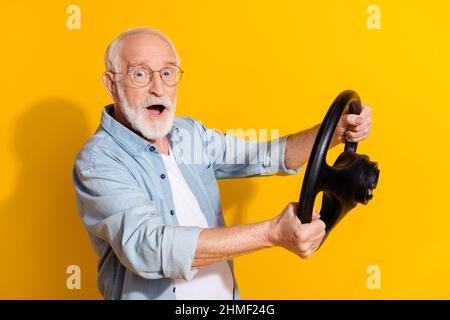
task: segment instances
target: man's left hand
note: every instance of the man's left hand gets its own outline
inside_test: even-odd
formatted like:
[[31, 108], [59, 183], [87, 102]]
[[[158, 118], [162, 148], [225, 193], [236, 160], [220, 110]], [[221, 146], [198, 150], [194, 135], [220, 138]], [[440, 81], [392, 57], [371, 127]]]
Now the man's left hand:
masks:
[[371, 116], [372, 110], [370, 106], [362, 104], [362, 110], [360, 115], [350, 114], [346, 114], [342, 115], [337, 126], [334, 134], [333, 139], [334, 144], [341, 143], [345, 142], [345, 140], [352, 142], [358, 142], [363, 140], [367, 138], [371, 129], [372, 124], [372, 120]]

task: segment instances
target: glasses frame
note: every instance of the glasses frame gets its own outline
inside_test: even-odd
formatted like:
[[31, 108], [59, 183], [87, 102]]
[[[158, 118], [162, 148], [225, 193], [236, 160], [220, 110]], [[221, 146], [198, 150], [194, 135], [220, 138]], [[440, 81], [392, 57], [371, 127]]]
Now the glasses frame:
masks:
[[[180, 66], [174, 64], [170, 64], [158, 70], [153, 70], [149, 67], [144, 65], [138, 65], [130, 67], [129, 68], [129, 72], [125, 73], [110, 71], [113, 74], [119, 74], [124, 75], [122, 74], [127, 74], [132, 84], [139, 88], [145, 87], [149, 85], [153, 79], [153, 73], [158, 72], [161, 80], [166, 86], [173, 87], [177, 86], [181, 81], [184, 71], [185, 70], [182, 70]], [[148, 82], [144, 85], [139, 85], [134, 82], [131, 76], [132, 71], [137, 67], [141, 67], [145, 68], [149, 70], [149, 74], [151, 75]], [[175, 67], [179, 70], [180, 76], [176, 84], [171, 85], [166, 83], [161, 74], [162, 70], [168, 66], [172, 66]]]

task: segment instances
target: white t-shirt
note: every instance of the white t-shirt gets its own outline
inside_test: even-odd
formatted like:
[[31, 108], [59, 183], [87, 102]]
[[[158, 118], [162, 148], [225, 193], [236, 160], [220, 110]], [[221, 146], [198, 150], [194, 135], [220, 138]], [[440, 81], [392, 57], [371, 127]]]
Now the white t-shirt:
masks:
[[[224, 261], [200, 269], [190, 282], [183, 279], [175, 279], [175, 293], [178, 300], [187, 300], [189, 299], [196, 300], [200, 299], [205, 300], [233, 300], [233, 280], [231, 271], [228, 263]], [[161, 154], [163, 160], [165, 165], [173, 196], [175, 211], [179, 224], [183, 226], [198, 226], [204, 228], [208, 227], [207, 221], [199, 206], [198, 202], [181, 173], [171, 150], [169, 148], [169, 155]]]

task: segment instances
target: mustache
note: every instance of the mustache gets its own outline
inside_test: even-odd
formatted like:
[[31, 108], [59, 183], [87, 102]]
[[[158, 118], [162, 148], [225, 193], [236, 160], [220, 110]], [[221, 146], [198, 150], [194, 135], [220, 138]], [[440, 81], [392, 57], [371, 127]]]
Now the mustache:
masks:
[[170, 110], [174, 107], [168, 96], [164, 96], [158, 97], [151, 95], [147, 96], [146, 96], [138, 106], [140, 108], [147, 108], [154, 105], [161, 105]]

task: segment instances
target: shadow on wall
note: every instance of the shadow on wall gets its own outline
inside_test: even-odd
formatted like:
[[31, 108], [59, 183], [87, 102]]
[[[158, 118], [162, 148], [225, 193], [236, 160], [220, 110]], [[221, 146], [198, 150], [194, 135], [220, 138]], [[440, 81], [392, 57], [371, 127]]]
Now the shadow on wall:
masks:
[[[16, 124], [12, 144], [13, 151], [17, 158], [19, 169], [19, 175], [11, 197], [0, 205], [0, 215], [2, 230], [0, 237], [2, 245], [2, 262], [0, 266], [0, 299], [56, 299], [101, 298], [96, 287], [96, 258], [90, 245], [88, 237], [77, 212], [71, 173], [75, 157], [78, 151], [90, 135], [86, 119], [81, 108], [69, 101], [58, 98], [50, 98], [37, 103], [21, 116]], [[67, 275], [66, 268], [70, 265], [78, 265], [81, 269], [81, 290], [69, 290], [66, 286]]]

